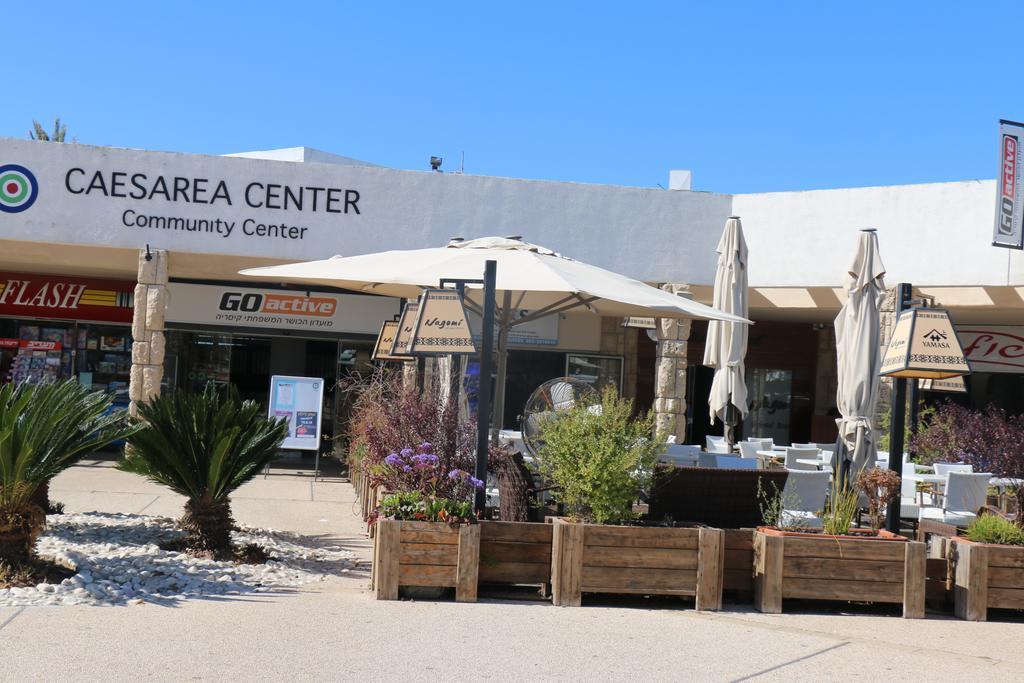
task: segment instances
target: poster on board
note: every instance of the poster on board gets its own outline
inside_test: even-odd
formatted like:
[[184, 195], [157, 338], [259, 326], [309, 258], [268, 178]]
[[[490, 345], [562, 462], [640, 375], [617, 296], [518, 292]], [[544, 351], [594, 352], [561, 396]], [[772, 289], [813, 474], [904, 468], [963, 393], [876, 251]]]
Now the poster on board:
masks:
[[324, 384], [323, 378], [318, 378], [274, 375], [271, 380], [269, 407], [269, 418], [284, 419], [288, 421], [288, 433], [281, 447], [282, 449], [319, 450]]

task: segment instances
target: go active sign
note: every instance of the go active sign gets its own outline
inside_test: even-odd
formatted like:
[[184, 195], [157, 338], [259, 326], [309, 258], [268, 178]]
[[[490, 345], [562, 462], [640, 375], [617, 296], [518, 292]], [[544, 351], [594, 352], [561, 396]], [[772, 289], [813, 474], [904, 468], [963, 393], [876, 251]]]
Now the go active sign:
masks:
[[277, 329], [377, 334], [382, 320], [392, 318], [399, 308], [398, 300], [388, 297], [246, 287], [242, 286], [226, 286], [171, 282], [169, 287], [168, 321], [173, 322], [220, 326]]

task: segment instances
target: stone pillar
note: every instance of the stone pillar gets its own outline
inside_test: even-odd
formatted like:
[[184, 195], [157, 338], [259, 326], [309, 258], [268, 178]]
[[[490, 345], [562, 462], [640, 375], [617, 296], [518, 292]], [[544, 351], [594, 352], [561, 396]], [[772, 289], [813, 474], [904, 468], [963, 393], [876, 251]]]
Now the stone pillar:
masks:
[[621, 395], [626, 398], [636, 399], [636, 379], [638, 359], [636, 329], [622, 327], [622, 318], [614, 317], [602, 317], [601, 324], [600, 353], [606, 355], [613, 355], [623, 357]]
[[165, 319], [168, 300], [168, 253], [164, 250], [149, 251], [151, 258], [146, 260], [146, 250], [140, 250], [138, 265], [138, 282], [135, 289], [132, 331], [133, 342], [129, 392], [131, 403], [129, 411], [132, 415], [137, 415], [137, 404], [147, 402], [159, 395], [162, 378], [165, 346]]
[[[654, 411], [656, 430], [660, 438], [665, 439], [674, 435], [676, 443], [684, 443], [686, 434], [686, 394], [687, 372], [687, 350], [692, 321], [662, 318], [657, 320], [657, 344]], [[689, 298], [690, 292], [688, 285], [674, 284], [664, 284], [662, 289], [671, 293]]]

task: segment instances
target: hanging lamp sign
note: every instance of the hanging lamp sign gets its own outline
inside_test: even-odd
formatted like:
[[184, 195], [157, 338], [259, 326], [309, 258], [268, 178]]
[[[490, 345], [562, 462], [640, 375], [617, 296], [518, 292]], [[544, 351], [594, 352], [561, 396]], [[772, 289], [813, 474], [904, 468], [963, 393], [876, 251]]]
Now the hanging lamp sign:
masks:
[[391, 354], [391, 352], [400, 323], [396, 320], [388, 320], [383, 323], [376, 342], [372, 356], [372, 360], [377, 361], [391, 361], [402, 362], [414, 360], [412, 356], [396, 356]]
[[967, 393], [966, 384], [962, 376], [956, 376], [948, 379], [922, 380], [920, 388], [924, 391], [928, 391], [952, 393]]
[[632, 316], [623, 318], [622, 327], [630, 328], [651, 329], [651, 330], [656, 329], [656, 318], [652, 317], [638, 317]]
[[418, 356], [461, 354], [476, 354], [476, 349], [461, 295], [456, 291], [449, 289], [427, 289], [421, 296], [409, 346], [408, 353]]
[[418, 310], [418, 302], [407, 302], [403, 309], [398, 321], [398, 325], [390, 351], [390, 355], [397, 357], [408, 356], [409, 344], [411, 340]]
[[935, 308], [915, 308], [901, 312], [881, 364], [880, 374], [884, 376], [925, 379], [943, 379], [970, 374], [970, 368], [946, 310]]

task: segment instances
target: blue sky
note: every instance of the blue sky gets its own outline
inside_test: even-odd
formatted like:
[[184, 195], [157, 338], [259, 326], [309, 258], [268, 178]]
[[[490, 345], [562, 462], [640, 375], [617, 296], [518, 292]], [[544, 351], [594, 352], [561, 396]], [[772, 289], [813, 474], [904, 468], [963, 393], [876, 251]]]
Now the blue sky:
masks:
[[214, 154], [301, 144], [400, 168], [427, 168], [430, 154], [444, 156], [444, 169], [454, 170], [463, 151], [467, 173], [647, 186], [666, 184], [669, 168], [693, 169], [695, 190], [742, 192], [924, 182], [995, 177], [997, 119], [1024, 119], [1024, 71], [1016, 38], [1024, 13], [1019, 3], [965, 2], [450, 3], [129, 3], [7, 3], [0, 42], [22, 67], [9, 73], [0, 100], [0, 135], [24, 137], [34, 117], [48, 123], [59, 114], [80, 142]]

